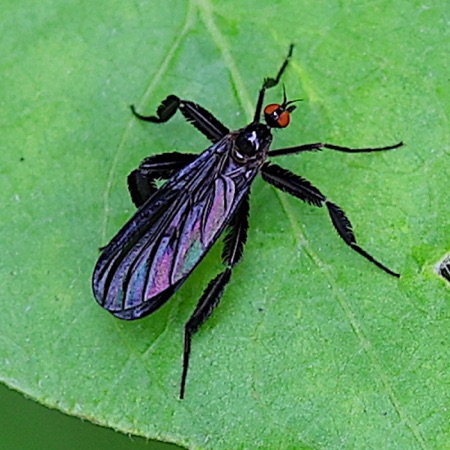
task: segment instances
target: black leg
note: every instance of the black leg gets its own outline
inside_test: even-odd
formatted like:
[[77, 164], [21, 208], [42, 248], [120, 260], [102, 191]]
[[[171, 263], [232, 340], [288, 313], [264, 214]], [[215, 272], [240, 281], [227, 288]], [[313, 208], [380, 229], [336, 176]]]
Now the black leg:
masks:
[[249, 210], [249, 192], [243, 199], [228, 228], [224, 240], [224, 246], [222, 254], [222, 259], [224, 264], [231, 267], [238, 263], [241, 258], [247, 238]]
[[184, 341], [183, 368], [180, 389], [180, 399], [184, 398], [185, 389], [191, 348], [191, 343], [192, 337], [200, 327], [211, 315], [219, 303], [224, 290], [230, 279], [233, 266], [240, 260], [247, 237], [249, 204], [247, 193], [233, 218], [226, 235], [222, 258], [224, 262], [228, 267], [210, 282], [199, 301], [192, 315], [185, 326]]
[[288, 51], [288, 54], [284, 61], [275, 78], [265, 78], [261, 89], [259, 93], [253, 123], [259, 123], [266, 89], [274, 87], [278, 84], [288, 64], [293, 52], [294, 45], [291, 44]]
[[199, 301], [193, 314], [185, 325], [184, 342], [183, 367], [180, 390], [180, 399], [184, 398], [185, 389], [191, 348], [191, 340], [193, 335], [199, 328], [211, 315], [213, 311], [217, 306], [223, 293], [224, 288], [229, 281], [231, 276], [231, 268], [227, 268], [224, 272], [221, 273], [210, 282]]
[[157, 189], [156, 182], [157, 179], [167, 179], [171, 177], [177, 172], [196, 159], [198, 155], [192, 154], [186, 154], [174, 152], [163, 154], [155, 155], [144, 159], [137, 169], [133, 170], [128, 176], [128, 186], [131, 198], [136, 207], [140, 207]]
[[179, 109], [187, 121], [191, 123], [213, 143], [217, 142], [224, 136], [229, 133], [229, 129], [225, 126], [208, 111], [194, 102], [183, 100], [174, 95], [169, 95], [161, 104], [158, 108], [156, 116], [145, 116], [136, 112], [135, 107], [131, 104], [131, 110], [136, 117], [144, 121], [154, 123], [163, 123], [168, 121], [176, 112]]
[[342, 209], [332, 202], [326, 201], [326, 204], [333, 224], [338, 233], [343, 240], [348, 245], [355, 251], [380, 268], [389, 274], [398, 278], [401, 276], [387, 267], [377, 260], [358, 245], [350, 222]]
[[403, 141], [398, 143], [390, 146], [370, 148], [363, 148], [357, 149], [333, 145], [333, 144], [322, 143], [318, 143], [308, 144], [292, 147], [280, 149], [269, 151], [269, 156], [273, 157], [298, 153], [310, 151], [318, 151], [324, 149], [328, 149], [340, 152], [349, 153], [367, 153], [391, 150], [401, 147], [403, 145]]
[[263, 179], [274, 186], [310, 204], [320, 207], [326, 205], [334, 227], [340, 236], [348, 246], [384, 271], [393, 276], [398, 277], [401, 276], [387, 267], [377, 260], [358, 245], [350, 222], [343, 210], [333, 203], [329, 202], [323, 194], [307, 180], [277, 165], [271, 164], [265, 164], [261, 171]]

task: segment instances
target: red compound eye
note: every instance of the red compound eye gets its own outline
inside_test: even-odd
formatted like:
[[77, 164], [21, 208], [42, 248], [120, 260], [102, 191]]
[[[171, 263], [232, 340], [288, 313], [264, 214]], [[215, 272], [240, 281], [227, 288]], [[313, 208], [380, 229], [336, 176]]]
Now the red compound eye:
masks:
[[283, 111], [279, 116], [277, 123], [280, 128], [283, 128], [288, 126], [290, 122], [290, 113], [287, 111]]
[[269, 116], [273, 114], [281, 105], [279, 104], [270, 104], [266, 106], [264, 110], [264, 114], [267, 116], [268, 114]]
[[269, 127], [274, 128], [284, 128], [288, 126], [290, 122], [290, 113], [289, 109], [285, 109], [285, 105], [275, 104], [270, 104], [265, 107], [264, 112], [266, 122]]

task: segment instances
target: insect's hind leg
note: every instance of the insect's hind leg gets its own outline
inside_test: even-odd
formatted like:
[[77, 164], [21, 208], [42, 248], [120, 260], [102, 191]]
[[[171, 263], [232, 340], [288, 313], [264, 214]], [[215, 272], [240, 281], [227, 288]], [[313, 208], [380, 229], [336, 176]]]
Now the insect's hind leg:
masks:
[[226, 127], [206, 109], [191, 101], [181, 99], [174, 95], [169, 95], [161, 104], [157, 110], [156, 116], [145, 116], [138, 113], [133, 105], [130, 106], [132, 113], [139, 119], [147, 122], [156, 123], [165, 123], [173, 117], [177, 110], [180, 110], [187, 121], [193, 125], [213, 143], [217, 142], [223, 137], [231, 131]]
[[167, 179], [171, 177], [177, 172], [192, 162], [197, 158], [196, 154], [174, 152], [163, 154], [155, 155], [144, 159], [137, 169], [133, 170], [128, 176], [128, 187], [131, 198], [136, 207], [140, 207], [147, 199], [157, 191], [156, 179]]
[[200, 327], [211, 315], [219, 303], [224, 290], [230, 280], [233, 266], [238, 263], [242, 256], [247, 237], [249, 205], [249, 194], [246, 194], [231, 222], [224, 240], [224, 248], [222, 254], [223, 261], [228, 267], [212, 280], [207, 287], [199, 301], [192, 315], [185, 326], [184, 343], [183, 369], [180, 388], [180, 399], [184, 398], [185, 389], [191, 348], [191, 343], [192, 337]]
[[257, 103], [254, 116], [254, 123], [259, 123], [266, 89], [274, 87], [278, 84], [288, 64], [293, 52], [294, 45], [292, 43], [289, 48], [288, 53], [286, 57], [275, 78], [265, 78], [262, 86], [259, 92]]
[[332, 223], [342, 240], [351, 248], [365, 258], [387, 273], [398, 278], [400, 275], [387, 267], [376, 259], [357, 244], [352, 225], [343, 210], [338, 206], [328, 200], [320, 191], [307, 180], [275, 164], [265, 164], [261, 171], [263, 179], [277, 188], [290, 194], [314, 206], [321, 207], [325, 205], [327, 207]]

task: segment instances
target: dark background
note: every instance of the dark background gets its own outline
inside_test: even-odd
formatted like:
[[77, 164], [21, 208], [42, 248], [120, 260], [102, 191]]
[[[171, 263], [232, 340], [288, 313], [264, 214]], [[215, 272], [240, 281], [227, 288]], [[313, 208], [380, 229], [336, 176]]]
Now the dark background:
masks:
[[127, 450], [176, 450], [182, 448], [175, 445], [153, 441], [148, 441], [142, 438], [133, 436], [131, 437], [77, 418], [66, 415], [58, 411], [47, 408], [0, 384], [0, 449], [5, 450], [40, 450], [44, 449], [51, 450], [56, 449], [73, 450], [81, 448], [85, 450], [93, 449], [100, 450], [104, 448]]

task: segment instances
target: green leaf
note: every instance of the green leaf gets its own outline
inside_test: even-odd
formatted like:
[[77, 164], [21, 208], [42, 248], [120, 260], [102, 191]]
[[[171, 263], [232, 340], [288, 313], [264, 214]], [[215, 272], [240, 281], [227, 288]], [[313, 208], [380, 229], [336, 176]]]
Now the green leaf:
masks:
[[[449, 218], [449, 109], [448, 6], [438, 1], [333, 2], [214, 2], [206, 0], [155, 2], [23, 2], [5, 4], [2, 16], [2, 81], [0, 85], [2, 136], [0, 189], [3, 207], [1, 276], [3, 313], [0, 322], [0, 377], [5, 383], [44, 404], [116, 429], [193, 448], [445, 448], [450, 439], [449, 387], [449, 285], [437, 275], [435, 265], [450, 251]], [[360, 245], [403, 276], [396, 281], [350, 250], [335, 234], [325, 211], [303, 204], [257, 179], [253, 187], [248, 245], [218, 308], [194, 338], [185, 401], [179, 401], [183, 327], [207, 283], [220, 270], [220, 249], [217, 245], [171, 301], [152, 316], [138, 322], [121, 322], [97, 306], [91, 292], [90, 277], [99, 251], [134, 212], [126, 189], [126, 176], [145, 156], [173, 150], [201, 152], [209, 143], [179, 116], [159, 127], [133, 119], [127, 106], [133, 102], [143, 113], [151, 113], [170, 92], [198, 102], [233, 129], [248, 123], [263, 77], [275, 75], [292, 41], [296, 46], [292, 62], [283, 80], [290, 98], [302, 98], [289, 129], [276, 133], [274, 148], [321, 141], [356, 147], [389, 145], [403, 139], [407, 146], [391, 153], [348, 155], [329, 151], [279, 158], [278, 163], [310, 180], [348, 213]], [[281, 87], [270, 91], [268, 101], [280, 100]]]

